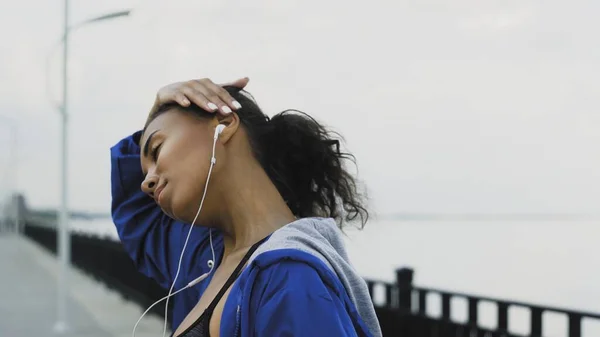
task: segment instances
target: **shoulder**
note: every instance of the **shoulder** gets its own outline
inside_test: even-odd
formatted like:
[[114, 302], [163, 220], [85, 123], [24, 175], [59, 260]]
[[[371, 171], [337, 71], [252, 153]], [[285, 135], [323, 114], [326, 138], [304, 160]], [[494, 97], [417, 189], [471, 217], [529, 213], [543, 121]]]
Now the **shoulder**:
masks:
[[247, 309], [249, 313], [248, 322], [255, 336], [277, 336], [281, 335], [310, 336], [322, 335], [333, 336], [357, 336], [356, 332], [360, 327], [339, 280], [321, 260], [307, 253], [294, 249], [282, 249], [263, 253], [253, 261], [250, 274], [254, 276], [249, 279], [246, 285], [249, 297]]
[[343, 292], [343, 286], [340, 281], [330, 268], [322, 259], [302, 250], [291, 248], [287, 248], [263, 252], [252, 261], [251, 272], [254, 276], [252, 281], [254, 290], [258, 289], [262, 289], [261, 294], [267, 294], [271, 291], [276, 291], [280, 293], [290, 292], [297, 296], [302, 293], [311, 292], [313, 295], [317, 290], [335, 296], [341, 296]]

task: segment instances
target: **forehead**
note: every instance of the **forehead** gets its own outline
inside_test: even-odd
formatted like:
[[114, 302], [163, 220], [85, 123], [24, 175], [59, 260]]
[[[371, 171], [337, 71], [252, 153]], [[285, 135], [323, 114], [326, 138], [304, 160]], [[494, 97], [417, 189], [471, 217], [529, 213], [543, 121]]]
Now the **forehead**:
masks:
[[172, 109], [161, 114], [152, 120], [146, 127], [142, 136], [140, 140], [140, 145], [143, 145], [147, 140], [149, 136], [153, 134], [157, 131], [167, 131], [185, 126], [190, 124], [190, 116], [175, 109]]

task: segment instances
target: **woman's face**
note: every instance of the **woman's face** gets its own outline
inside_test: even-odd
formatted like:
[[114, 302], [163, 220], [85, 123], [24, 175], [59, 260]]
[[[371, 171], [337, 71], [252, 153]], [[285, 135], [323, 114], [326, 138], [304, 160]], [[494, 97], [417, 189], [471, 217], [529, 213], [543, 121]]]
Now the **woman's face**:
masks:
[[179, 110], [173, 109], [160, 115], [149, 124], [140, 140], [141, 154], [141, 165], [146, 178], [142, 184], [142, 190], [154, 198], [163, 211], [171, 217], [188, 223], [192, 222], [200, 204], [209, 169], [214, 131], [207, 120], [200, 119]]

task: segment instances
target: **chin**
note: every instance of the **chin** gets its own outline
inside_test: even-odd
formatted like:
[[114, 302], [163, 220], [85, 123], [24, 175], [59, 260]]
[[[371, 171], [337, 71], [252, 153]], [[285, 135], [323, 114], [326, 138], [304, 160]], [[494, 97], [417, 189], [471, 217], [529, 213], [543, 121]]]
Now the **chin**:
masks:
[[177, 209], [172, 209], [172, 211], [164, 211], [168, 216], [176, 220], [184, 223], [189, 224], [193, 221], [193, 216], [188, 216], [185, 212], [177, 211]]
[[[171, 217], [187, 224], [192, 224], [198, 212], [201, 200], [197, 198], [175, 198], [170, 201], [170, 212], [165, 212]], [[205, 200], [199, 215], [194, 224], [195, 225], [199, 225], [209, 227], [210, 220], [211, 207], [207, 204], [211, 203], [207, 200]]]
[[182, 220], [180, 219], [176, 216], [176, 215], [169, 211], [164, 208], [161, 207], [162, 212], [169, 217], [175, 220], [180, 221]]
[[166, 207], [161, 207], [161, 210], [169, 217], [177, 221], [183, 222], [184, 223], [189, 224], [193, 221], [195, 214], [189, 215], [185, 210], [180, 208], [175, 205], [171, 204], [168, 208]]
[[[197, 210], [198, 212], [197, 206], [193, 208], [192, 207], [186, 208], [182, 208], [174, 206], [172, 208], [172, 212], [164, 212], [172, 218], [176, 220], [187, 224], [191, 224], [196, 216]], [[202, 216], [199, 216], [195, 224], [197, 226], [200, 221]]]

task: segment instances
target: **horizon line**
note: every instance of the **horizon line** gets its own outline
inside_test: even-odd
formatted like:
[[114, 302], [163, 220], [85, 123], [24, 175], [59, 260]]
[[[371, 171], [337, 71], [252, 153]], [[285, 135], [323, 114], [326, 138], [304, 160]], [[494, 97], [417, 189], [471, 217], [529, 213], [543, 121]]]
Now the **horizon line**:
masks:
[[542, 220], [549, 221], [572, 220], [600, 220], [600, 214], [570, 213], [416, 213], [399, 213], [375, 214], [374, 218], [378, 220], [465, 220], [469, 220], [473, 221], [480, 220], [497, 220], [501, 221], [512, 220]]

